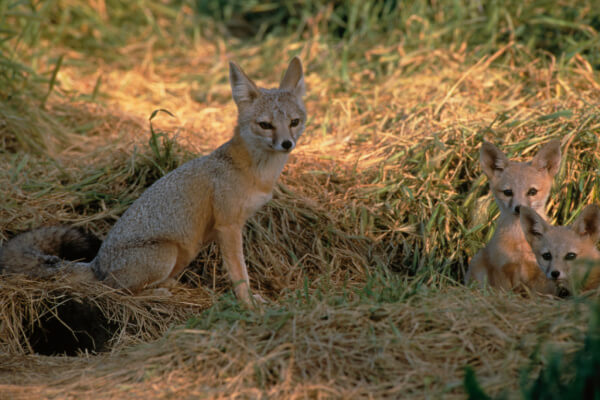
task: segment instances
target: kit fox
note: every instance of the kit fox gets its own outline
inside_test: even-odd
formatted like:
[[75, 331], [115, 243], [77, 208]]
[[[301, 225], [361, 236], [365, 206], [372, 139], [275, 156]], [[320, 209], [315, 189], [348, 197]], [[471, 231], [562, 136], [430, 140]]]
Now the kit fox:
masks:
[[261, 300], [260, 296], [251, 296], [248, 274], [243, 254], [242, 231], [248, 218], [271, 199], [273, 187], [298, 139], [304, 131], [306, 114], [303, 98], [305, 87], [302, 66], [299, 58], [295, 57], [291, 61], [278, 89], [260, 89], [236, 64], [230, 63], [229, 75], [233, 98], [238, 108], [238, 122], [232, 138], [209, 155], [192, 160], [172, 171], [151, 185], [124, 213], [109, 232], [92, 262], [64, 265], [67, 270], [101, 280], [113, 287], [126, 289], [134, 293], [162, 286], [186, 267], [197, 255], [205, 242], [216, 240], [220, 248], [225, 268], [233, 282], [236, 295], [247, 304], [253, 304], [255, 298]]
[[519, 215], [521, 207], [527, 206], [537, 211], [540, 215], [545, 216], [544, 208], [551, 189], [553, 179], [559, 168], [561, 156], [559, 140], [555, 140], [546, 144], [530, 162], [520, 162], [509, 160], [495, 145], [484, 141], [480, 150], [480, 161], [483, 171], [490, 181], [490, 189], [500, 210], [496, 230], [490, 242], [473, 257], [465, 278], [466, 283], [473, 281], [483, 284], [486, 282], [493, 287], [508, 289], [515, 288], [523, 284], [537, 291], [545, 293], [554, 293], [555, 287], [545, 277], [537, 266], [534, 254], [525, 238], [520, 224]]
[[600, 287], [600, 251], [596, 248], [596, 243], [600, 237], [600, 208], [596, 205], [588, 205], [570, 226], [553, 226], [548, 223], [533, 210], [524, 206], [521, 211], [520, 220], [525, 237], [532, 249], [541, 272], [549, 279], [557, 282], [558, 286], [566, 290], [587, 290]]

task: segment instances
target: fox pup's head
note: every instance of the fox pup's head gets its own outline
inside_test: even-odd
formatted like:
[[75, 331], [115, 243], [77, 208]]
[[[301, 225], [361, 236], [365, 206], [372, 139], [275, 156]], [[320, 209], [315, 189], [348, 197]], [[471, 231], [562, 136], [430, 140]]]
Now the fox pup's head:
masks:
[[480, 160], [483, 171], [489, 179], [491, 189], [502, 214], [518, 216], [521, 206], [530, 207], [545, 216], [544, 208], [551, 189], [552, 181], [559, 168], [561, 156], [559, 140], [554, 140], [545, 145], [530, 162], [518, 162], [509, 160], [497, 147], [488, 142], [483, 142], [480, 152]]
[[523, 206], [520, 215], [520, 221], [524, 234], [534, 253], [539, 267], [549, 279], [560, 281], [571, 279], [574, 267], [582, 261], [600, 260], [600, 253], [595, 245], [600, 237], [600, 207], [593, 205], [588, 205], [574, 222], [569, 227], [552, 226], [533, 210]]
[[234, 100], [237, 105], [239, 113], [238, 120], [240, 134], [246, 141], [255, 145], [264, 150], [288, 153], [295, 147], [297, 139], [303, 134], [306, 118], [306, 113], [302, 98], [305, 92], [305, 87], [302, 67], [299, 57], [293, 57], [278, 89], [266, 89], [260, 88], [234, 63], [230, 62], [230, 81]]

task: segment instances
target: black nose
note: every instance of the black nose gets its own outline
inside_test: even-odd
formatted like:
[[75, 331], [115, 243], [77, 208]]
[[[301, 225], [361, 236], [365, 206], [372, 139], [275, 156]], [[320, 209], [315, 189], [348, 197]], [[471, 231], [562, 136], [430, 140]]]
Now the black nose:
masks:
[[560, 271], [556, 270], [553, 270], [551, 273], [551, 275], [553, 279], [557, 279], [560, 275]]
[[292, 146], [292, 142], [289, 140], [284, 140], [281, 145], [285, 150], [289, 150]]
[[520, 205], [517, 205], [514, 209], [516, 214], [519, 214], [520, 212]]

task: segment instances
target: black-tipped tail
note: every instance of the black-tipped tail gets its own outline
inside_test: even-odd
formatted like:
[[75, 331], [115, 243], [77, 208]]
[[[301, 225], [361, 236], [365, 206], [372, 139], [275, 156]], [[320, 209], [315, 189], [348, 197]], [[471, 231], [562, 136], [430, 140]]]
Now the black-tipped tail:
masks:
[[8, 273], [23, 274], [33, 277], [46, 277], [54, 274], [64, 265], [64, 261], [80, 261], [89, 262], [96, 256], [101, 244], [101, 240], [93, 234], [80, 228], [57, 226], [37, 228], [20, 234], [11, 239], [0, 248], [0, 273]]

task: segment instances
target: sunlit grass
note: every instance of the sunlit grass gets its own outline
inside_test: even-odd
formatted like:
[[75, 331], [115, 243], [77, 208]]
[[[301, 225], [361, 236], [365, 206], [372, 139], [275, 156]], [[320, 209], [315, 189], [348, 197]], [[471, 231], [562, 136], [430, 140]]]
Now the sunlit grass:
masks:
[[[62, 223], [83, 226], [104, 237], [116, 219], [154, 180], [192, 157], [208, 153], [230, 137], [237, 117], [228, 82], [228, 60], [235, 60], [262, 85], [275, 85], [292, 55], [301, 55], [306, 72], [308, 128], [279, 180], [274, 199], [247, 224], [245, 250], [253, 287], [272, 301], [263, 316], [243, 310], [233, 298], [215, 246], [206, 247], [182, 280], [192, 288], [145, 310], [143, 301], [128, 302], [92, 291], [122, 324], [111, 354], [73, 360], [23, 355], [22, 336], [16, 331], [1, 338], [10, 367], [0, 379], [3, 384], [18, 383], [14, 392], [63, 396], [64, 373], [75, 382], [68, 390], [83, 397], [112, 381], [104, 397], [141, 394], [166, 397], [170, 390], [183, 396], [333, 396], [422, 397], [427, 394], [462, 397], [463, 367], [471, 364], [487, 393], [518, 392], [518, 375], [537, 346], [559, 346], [570, 354], [582, 345], [588, 311], [570, 301], [482, 292], [459, 285], [470, 258], [491, 236], [497, 211], [479, 167], [478, 148], [485, 137], [514, 157], [527, 159], [545, 142], [559, 137], [564, 156], [548, 207], [553, 223], [567, 224], [589, 203], [598, 202], [600, 163], [600, 132], [597, 11], [589, 2], [499, 2], [483, 6], [475, 2], [392, 2], [308, 2], [300, 9], [297, 2], [242, 2], [235, 7], [216, 2], [135, 2], [63, 0], [30, 4], [1, 2], [2, 35], [0, 62], [0, 239], [40, 225]], [[47, 289], [62, 283], [26, 283], [17, 291], [18, 282], [6, 288], [4, 311], [18, 328], [22, 310], [38, 310]], [[140, 338], [159, 340], [138, 347], [125, 348]], [[178, 300], [197, 305], [184, 312]], [[548, 362], [541, 352], [536, 365]], [[20, 295], [33, 284], [30, 297]], [[35, 372], [39, 382], [25, 381]]]

